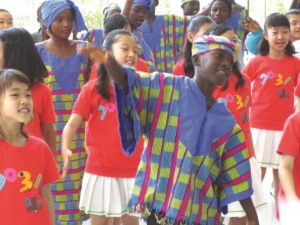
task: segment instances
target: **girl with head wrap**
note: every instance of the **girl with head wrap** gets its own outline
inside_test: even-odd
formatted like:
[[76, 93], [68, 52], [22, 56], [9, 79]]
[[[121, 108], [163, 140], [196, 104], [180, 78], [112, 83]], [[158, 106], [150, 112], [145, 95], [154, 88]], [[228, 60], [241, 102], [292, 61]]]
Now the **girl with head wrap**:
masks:
[[128, 18], [132, 29], [132, 31], [137, 38], [141, 46], [142, 51], [141, 54], [141, 58], [146, 62], [150, 72], [152, 72], [156, 70], [155, 64], [155, 60], [152, 52], [149, 46], [145, 40], [141, 31], [139, 28], [145, 20], [148, 13], [151, 11], [153, 3], [152, 0], [128, 0], [125, 4], [130, 9], [128, 13], [124, 9], [124, 14], [129, 17]]
[[132, 153], [141, 134], [145, 139], [145, 146], [135, 180], [135, 185], [128, 206], [129, 210], [140, 212], [147, 218], [147, 224], [181, 224], [185, 225], [200, 224], [221, 224], [220, 212], [226, 213], [228, 204], [236, 201], [240, 201], [246, 213], [248, 224], [257, 225], [258, 219], [251, 198], [253, 191], [251, 185], [251, 174], [246, 146], [243, 133], [230, 112], [226, 108], [223, 103], [216, 103], [212, 95], [214, 88], [225, 83], [232, 70], [234, 46], [224, 37], [210, 36], [204, 36], [195, 39], [193, 43], [192, 56], [195, 72], [193, 78], [183, 76], [177, 77], [158, 72], [150, 74], [136, 72], [131, 68], [124, 68], [117, 64], [113, 57], [108, 52], [97, 49], [87, 49], [86, 53], [94, 60], [98, 60], [105, 65], [107, 71], [118, 86], [116, 90], [118, 106], [121, 139], [124, 151], [128, 154]]
[[[56, 134], [56, 144], [59, 155], [61, 150], [61, 133], [71, 113], [72, 106], [73, 106], [79, 93], [87, 78], [87, 58], [81, 55], [77, 55], [76, 50], [77, 44], [83, 42], [79, 41], [70, 40], [69, 37], [73, 30], [77, 32], [86, 29], [82, 16], [77, 6], [71, 0], [46, 0], [43, 4], [41, 10], [44, 25], [46, 26], [50, 37], [49, 39], [37, 44], [36, 47], [48, 71], [48, 76], [44, 81], [51, 89], [57, 120], [55, 124]], [[86, 154], [84, 147], [84, 127], [81, 127], [76, 134], [76, 139], [72, 144], [75, 150], [70, 167], [70, 173], [65, 179], [55, 183], [52, 187], [56, 217], [56, 224], [77, 225], [81, 224], [84, 215], [79, 210], [79, 199], [82, 177], [85, 165]], [[62, 162], [61, 157], [57, 157], [58, 163], [60, 166]]]

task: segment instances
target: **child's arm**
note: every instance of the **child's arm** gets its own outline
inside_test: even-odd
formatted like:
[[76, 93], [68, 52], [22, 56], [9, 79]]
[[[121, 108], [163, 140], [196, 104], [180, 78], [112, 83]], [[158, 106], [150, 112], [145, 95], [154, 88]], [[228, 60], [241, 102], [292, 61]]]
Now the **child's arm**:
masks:
[[247, 225], [258, 225], [259, 223], [256, 211], [252, 201], [251, 198], [246, 198], [248, 199], [241, 200], [239, 201], [243, 208], [246, 214], [247, 220]]
[[115, 59], [107, 50], [102, 49], [94, 47], [90, 45], [85, 46], [81, 45], [80, 44], [77, 48], [78, 53], [87, 55], [93, 62], [97, 62], [105, 65], [106, 70], [109, 75], [119, 87], [126, 87], [127, 85], [127, 78], [126, 73], [124, 69]]
[[46, 123], [42, 122], [41, 124], [41, 128], [43, 136], [44, 137], [46, 142], [49, 146], [53, 154], [55, 158], [57, 153], [56, 150], [56, 146], [55, 131], [53, 125], [53, 123]]
[[51, 224], [54, 225], [55, 225], [54, 207], [54, 202], [50, 187], [51, 186], [50, 182], [49, 184], [43, 185], [41, 188], [41, 195], [45, 203], [46, 207], [51, 219]]
[[132, 6], [133, 0], [126, 0], [125, 4], [122, 11], [122, 14], [128, 17]]
[[62, 137], [62, 151], [63, 165], [63, 169], [61, 177], [64, 178], [66, 176], [70, 159], [72, 155], [71, 146], [72, 141], [75, 135], [76, 131], [79, 127], [83, 120], [83, 118], [81, 115], [72, 113], [70, 118], [65, 126], [63, 130]]
[[294, 163], [295, 159], [294, 157], [287, 154], [282, 154], [281, 157], [280, 161], [279, 174], [280, 182], [283, 189], [288, 202], [292, 202], [299, 201], [299, 200], [296, 194], [295, 189], [293, 174]]

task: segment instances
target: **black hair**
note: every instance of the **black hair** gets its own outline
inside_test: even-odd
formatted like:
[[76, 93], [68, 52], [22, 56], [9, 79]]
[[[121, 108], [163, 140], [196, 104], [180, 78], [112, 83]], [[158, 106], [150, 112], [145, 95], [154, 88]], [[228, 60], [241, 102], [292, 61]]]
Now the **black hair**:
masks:
[[229, 16], [230, 17], [232, 10], [232, 5], [230, 0], [213, 0], [210, 4], [209, 8], [209, 12], [210, 12], [213, 5], [216, 1], [220, 1], [225, 3], [226, 4], [228, 8]]
[[130, 23], [127, 17], [121, 14], [113, 14], [105, 19], [104, 24], [103, 31], [104, 35], [106, 35], [110, 32], [117, 29], [123, 29], [125, 25], [130, 25]]
[[[194, 67], [192, 61], [192, 55], [191, 51], [192, 47], [192, 42], [190, 42], [186, 37], [185, 43], [183, 48], [184, 70], [187, 75], [192, 76], [194, 75]], [[209, 17], [205, 16], [196, 16], [198, 17], [194, 17], [190, 22], [188, 28], [188, 32], [195, 34], [197, 33], [201, 26], [207, 23], [211, 23], [214, 24], [213, 20]]]
[[[208, 35], [215, 35], [220, 36], [227, 32], [228, 31], [232, 30], [233, 32], [233, 29], [223, 24], [217, 24], [208, 29], [209, 30], [205, 33]], [[244, 85], [245, 81], [245, 80], [241, 72], [237, 61], [233, 65], [232, 70], [234, 74], [238, 79], [238, 81], [235, 86], [235, 90], [236, 90]], [[226, 82], [223, 86], [222, 90], [226, 90], [228, 86], [228, 82]]]
[[290, 9], [285, 15], [287, 16], [292, 15], [300, 15], [300, 9]]
[[29, 32], [22, 28], [9, 28], [0, 31], [0, 42], [2, 43], [3, 47], [4, 68], [11, 68], [16, 69], [22, 72], [29, 78], [31, 85], [37, 82], [42, 82], [43, 78], [47, 76], [47, 70], [39, 54], [38, 53], [33, 40]]
[[5, 12], [10, 13], [8, 10], [1, 8], [0, 7], [0, 12]]
[[[4, 96], [7, 89], [12, 85], [13, 81], [17, 81], [18, 82], [27, 85], [29, 89], [31, 85], [31, 84], [27, 76], [23, 73], [22, 72], [15, 69], [0, 69], [0, 99], [1, 105]], [[4, 130], [2, 126], [1, 125], [3, 124], [0, 124], [0, 138], [2, 139], [4, 135], [3, 134]], [[27, 135], [25, 131], [23, 130], [24, 124], [22, 124], [21, 127], [21, 133], [25, 136], [27, 137]]]
[[[109, 77], [106, 70], [104, 65], [101, 64], [99, 67], [98, 72], [98, 81], [97, 88], [98, 92], [104, 99], [109, 100], [110, 100], [111, 97], [109, 91], [109, 86], [110, 80], [109, 82]], [[131, 37], [135, 39], [137, 42], [138, 44], [138, 41], [134, 35], [130, 32], [126, 30], [122, 29], [117, 29], [108, 33], [105, 37], [103, 44], [103, 48], [110, 52], [111, 50], [112, 45], [118, 41], [120, 35], [126, 35]]]
[[[271, 13], [266, 19], [264, 26], [264, 32], [267, 32], [268, 27], [269, 28], [282, 26], [280, 27], [286, 27], [290, 29], [290, 24], [288, 19], [287, 16], [280, 13]], [[270, 48], [269, 43], [265, 38], [264, 36], [263, 36], [260, 43], [259, 50], [260, 54], [263, 55], [268, 55], [269, 53]], [[295, 52], [295, 50], [292, 44], [291, 40], [290, 39], [286, 47], [285, 48], [285, 54], [289, 56], [293, 55]]]
[[298, 0], [293, 0], [291, 4], [289, 9], [300, 9], [300, 1]]

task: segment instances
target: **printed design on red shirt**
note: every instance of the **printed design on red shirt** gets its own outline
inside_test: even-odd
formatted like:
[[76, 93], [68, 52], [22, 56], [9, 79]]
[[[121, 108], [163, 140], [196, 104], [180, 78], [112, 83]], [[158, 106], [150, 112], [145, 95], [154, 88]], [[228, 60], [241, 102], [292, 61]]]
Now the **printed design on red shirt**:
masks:
[[288, 76], [285, 80], [283, 75], [279, 73], [277, 73], [270, 71], [271, 72], [261, 74], [260, 76], [261, 82], [262, 85], [266, 85], [266, 84], [269, 80], [274, 82], [275, 86], [276, 86], [280, 89], [277, 90], [279, 98], [287, 98], [289, 97], [288, 93], [285, 89], [285, 85], [287, 85], [291, 80], [292, 79], [291, 76]]
[[[32, 179], [31, 173], [25, 170], [24, 170], [17, 172], [17, 170], [13, 168], [6, 168], [3, 172], [3, 174], [0, 173], [0, 191], [3, 189], [6, 184], [19, 182], [23, 185], [20, 189], [19, 191], [23, 193], [27, 193], [31, 191], [33, 188], [36, 189], [38, 188], [40, 184], [42, 179], [42, 175], [40, 173], [33, 184]], [[41, 203], [38, 199], [37, 201], [36, 195], [31, 197], [26, 197], [24, 200], [25, 206], [27, 210], [28, 211], [37, 213], [36, 212], [42, 208]]]
[[[235, 95], [231, 93], [227, 93], [224, 97], [225, 98], [218, 98], [217, 101], [219, 103], [223, 103], [230, 112], [230, 106], [229, 108], [229, 104], [233, 106], [231, 107], [234, 108], [235, 107], [237, 111], [241, 111], [247, 108], [249, 101], [250, 97], [248, 96], [247, 96], [243, 99], [241, 95], [235, 94]], [[249, 118], [247, 111], [245, 112], [241, 112], [241, 119], [244, 124], [248, 122], [248, 118]]]
[[100, 120], [104, 120], [107, 114], [107, 112], [115, 112], [116, 110], [116, 104], [111, 102], [106, 102], [108, 103], [104, 103], [106, 104], [104, 105], [99, 104], [97, 108], [97, 111], [101, 111]]

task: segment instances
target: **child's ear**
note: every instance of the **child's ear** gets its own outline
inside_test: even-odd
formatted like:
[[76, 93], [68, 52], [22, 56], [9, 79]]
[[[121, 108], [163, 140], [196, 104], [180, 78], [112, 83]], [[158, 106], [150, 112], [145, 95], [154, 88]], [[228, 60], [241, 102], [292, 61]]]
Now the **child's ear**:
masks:
[[200, 58], [202, 58], [198, 55], [194, 55], [193, 57], [192, 55], [192, 61], [194, 66], [200, 66], [201, 64], [201, 62]]
[[263, 37], [267, 40], [268, 40], [268, 36], [267, 31], [264, 31], [263, 33]]

